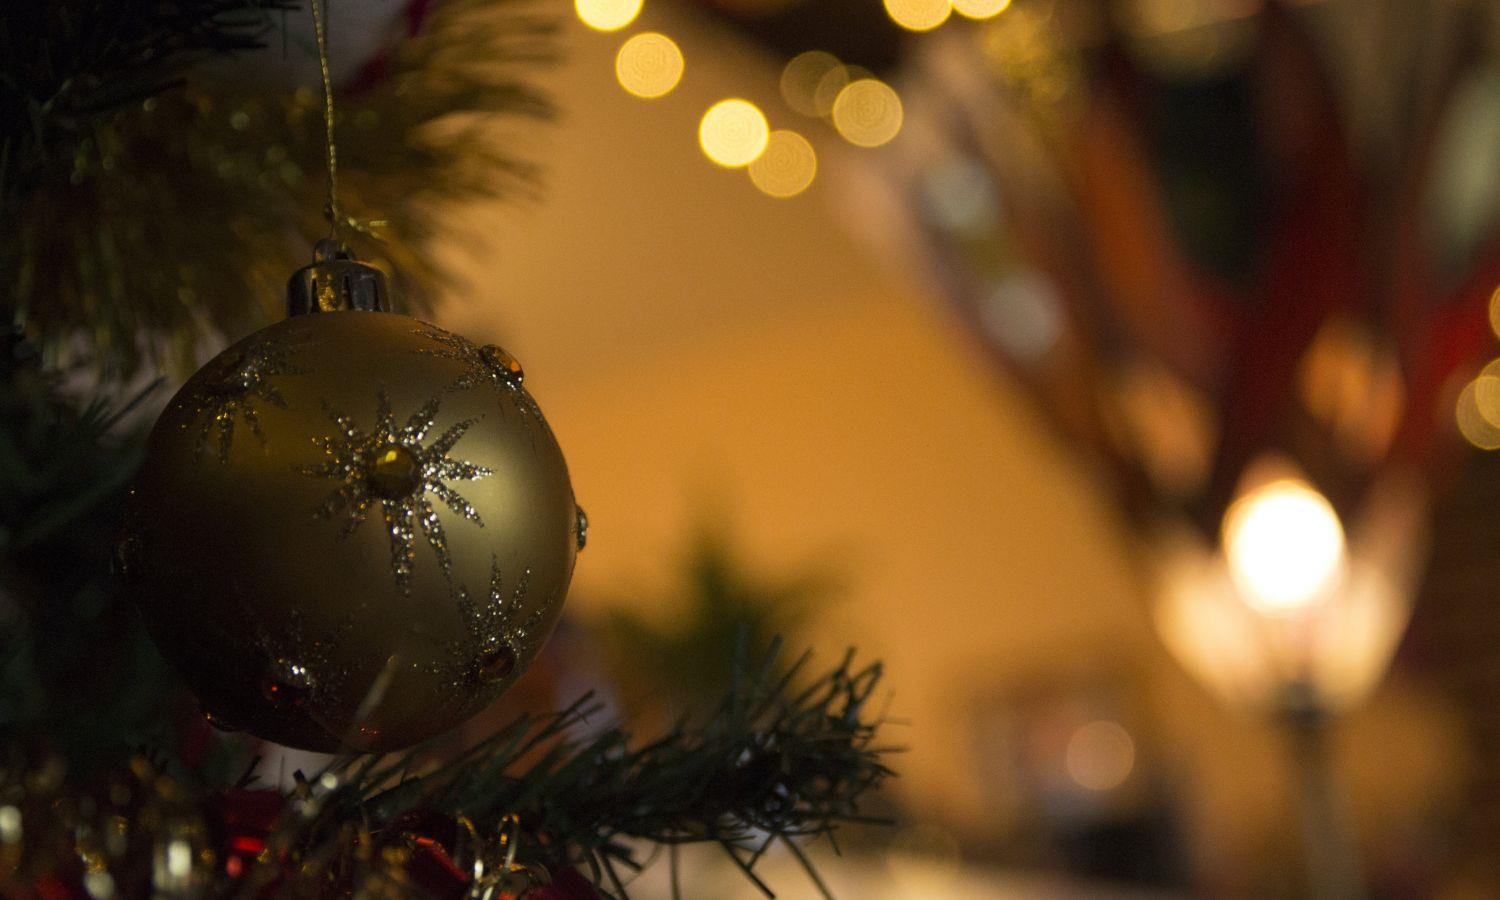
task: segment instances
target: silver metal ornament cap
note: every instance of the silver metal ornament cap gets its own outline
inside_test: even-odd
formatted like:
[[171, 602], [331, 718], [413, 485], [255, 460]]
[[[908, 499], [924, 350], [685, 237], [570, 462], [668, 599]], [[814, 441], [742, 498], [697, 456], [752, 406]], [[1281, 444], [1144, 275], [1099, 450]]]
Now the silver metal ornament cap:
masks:
[[307, 314], [353, 310], [384, 312], [388, 310], [388, 291], [385, 276], [378, 268], [359, 261], [347, 246], [331, 238], [325, 238], [314, 245], [314, 262], [294, 272], [289, 281], [287, 291], [287, 313], [289, 317]]

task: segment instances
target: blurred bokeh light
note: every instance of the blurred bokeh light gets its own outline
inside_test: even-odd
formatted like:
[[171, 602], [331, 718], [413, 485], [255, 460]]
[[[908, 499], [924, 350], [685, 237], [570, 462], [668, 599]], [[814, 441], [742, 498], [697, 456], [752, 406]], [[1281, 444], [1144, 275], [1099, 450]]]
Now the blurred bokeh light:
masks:
[[954, 9], [952, 0], [883, 0], [886, 11], [893, 22], [905, 29], [915, 32], [929, 31], [943, 24], [950, 16]]
[[684, 57], [677, 44], [664, 34], [647, 32], [632, 36], [621, 47], [617, 55], [615, 68], [618, 81], [625, 90], [638, 97], [649, 99], [664, 96], [676, 87], [684, 73]]
[[601, 31], [614, 31], [624, 28], [636, 19], [643, 7], [643, 0], [575, 0], [575, 11], [579, 19], [590, 28]]
[[1295, 612], [1324, 596], [1339, 579], [1344, 561], [1344, 533], [1338, 517], [1328, 500], [1306, 483], [1285, 478], [1258, 488], [1236, 501], [1224, 519], [1223, 538], [1231, 572], [1247, 601], [1265, 610], [1280, 613]]
[[1093, 791], [1110, 791], [1122, 785], [1131, 774], [1135, 763], [1135, 744], [1128, 732], [1118, 723], [1106, 720], [1096, 720], [1080, 726], [1069, 738], [1065, 753], [1067, 772], [1080, 786]]
[[704, 153], [714, 162], [722, 166], [732, 168], [747, 166], [766, 150], [770, 131], [765, 115], [754, 104], [742, 99], [728, 99], [715, 104], [702, 117], [699, 128], [699, 143]]
[[770, 133], [765, 150], [748, 167], [749, 175], [755, 186], [767, 195], [780, 198], [789, 198], [801, 193], [813, 182], [817, 169], [817, 157], [812, 145], [800, 134], [787, 130], [777, 130]]
[[836, 91], [830, 96], [825, 95], [820, 103], [819, 86], [827, 76], [842, 66], [837, 56], [823, 51], [814, 50], [801, 53], [789, 60], [783, 68], [779, 82], [780, 93], [787, 105], [804, 116], [821, 117], [830, 114]]
[[839, 92], [833, 104], [832, 113], [834, 124], [841, 136], [851, 143], [861, 147], [876, 147], [891, 141], [901, 129], [903, 118], [903, 107], [898, 94], [887, 84], [875, 78], [862, 78], [846, 84]]
[[975, 20], [982, 20], [992, 18], [1005, 11], [1011, 4], [1012, 0], [954, 0], [953, 5], [954, 11], [963, 17]]

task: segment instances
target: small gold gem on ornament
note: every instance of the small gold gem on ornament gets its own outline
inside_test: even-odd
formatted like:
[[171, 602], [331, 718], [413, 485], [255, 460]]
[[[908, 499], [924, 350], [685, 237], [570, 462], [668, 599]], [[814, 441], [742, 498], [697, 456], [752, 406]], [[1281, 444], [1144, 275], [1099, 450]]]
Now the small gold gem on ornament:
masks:
[[395, 500], [412, 495], [421, 484], [421, 467], [414, 453], [402, 445], [393, 444], [377, 452], [370, 463], [366, 477], [371, 491], [383, 499]]
[[515, 384], [521, 384], [524, 380], [524, 372], [520, 362], [498, 345], [490, 344], [481, 347], [478, 351], [481, 359], [492, 371], [496, 378]]
[[422, 325], [415, 331], [416, 335], [440, 345], [441, 349], [419, 349], [418, 353], [456, 361], [463, 365], [462, 375], [450, 386], [454, 390], [465, 390], [484, 383], [494, 384], [511, 392], [517, 408], [524, 417], [534, 419], [550, 430], [538, 406], [524, 387], [524, 371], [516, 359], [497, 345], [478, 346], [464, 338], [430, 325]]
[[391, 546], [391, 565], [399, 590], [408, 592], [413, 570], [418, 528], [432, 547], [445, 576], [451, 576], [451, 561], [446, 534], [429, 495], [434, 496], [456, 514], [482, 528], [484, 524], [475, 508], [449, 485], [449, 481], [474, 480], [494, 474], [487, 468], [452, 458], [448, 454], [477, 419], [459, 421], [425, 447], [423, 443], [435, 423], [440, 401], [434, 397], [398, 428], [385, 390], [377, 393], [376, 427], [367, 435], [346, 416], [331, 408], [327, 411], [336, 428], [335, 434], [313, 439], [327, 457], [322, 465], [301, 468], [304, 475], [333, 479], [342, 483], [314, 512], [318, 518], [328, 519], [343, 513], [346, 521], [340, 537], [351, 535], [363, 524], [372, 506], [378, 503]]
[[276, 706], [293, 708], [299, 707], [307, 700], [313, 685], [313, 680], [306, 666], [295, 663], [285, 659], [277, 659], [271, 663], [261, 682], [262, 695]]
[[481, 679], [488, 682], [497, 681], [509, 676], [515, 669], [517, 661], [515, 650], [505, 640], [500, 640], [486, 650], [480, 660], [478, 674]]
[[582, 551], [587, 544], [589, 521], [586, 513], [581, 506], [575, 506], [576, 520], [576, 547], [578, 551]]

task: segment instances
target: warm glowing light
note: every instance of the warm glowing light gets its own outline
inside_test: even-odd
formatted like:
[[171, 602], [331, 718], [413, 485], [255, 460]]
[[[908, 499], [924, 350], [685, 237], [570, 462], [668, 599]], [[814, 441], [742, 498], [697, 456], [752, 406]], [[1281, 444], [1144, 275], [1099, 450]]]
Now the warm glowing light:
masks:
[[616, 31], [630, 24], [639, 14], [643, 5], [643, 0], [575, 0], [575, 10], [578, 17], [586, 26], [601, 31]]
[[1323, 598], [1342, 574], [1345, 560], [1344, 533], [1337, 513], [1323, 496], [1304, 482], [1294, 479], [1280, 479], [1253, 490], [1232, 504], [1223, 522], [1223, 540], [1231, 574], [1246, 602], [1259, 610], [1281, 613], [1296, 612]]
[[1221, 555], [1214, 554], [1192, 534], [1184, 532], [1171, 535], [1160, 547], [1153, 621], [1166, 646], [1184, 667], [1210, 689], [1232, 704], [1254, 707], [1271, 701], [1277, 693], [1275, 671], [1267, 651], [1273, 646], [1259, 637], [1267, 622], [1240, 599]]
[[817, 171], [817, 159], [813, 147], [802, 135], [790, 130], [778, 130], [770, 133], [764, 152], [749, 165], [748, 170], [751, 180], [759, 190], [773, 197], [786, 198], [799, 194], [811, 184]]
[[1494, 386], [1489, 383], [1494, 377], [1481, 374], [1478, 378], [1466, 385], [1459, 395], [1456, 412], [1457, 425], [1465, 440], [1479, 449], [1490, 450], [1500, 449], [1500, 428], [1487, 417], [1480, 406], [1481, 393], [1488, 400]]
[[1069, 739], [1065, 752], [1065, 763], [1069, 776], [1082, 787], [1095, 791], [1109, 791], [1123, 784], [1133, 769], [1135, 761], [1135, 744], [1129, 733], [1118, 723], [1099, 719], [1079, 727]]
[[635, 96], [649, 99], [663, 96], [677, 87], [684, 70], [684, 58], [677, 44], [668, 37], [659, 33], [647, 32], [632, 36], [622, 45], [617, 54], [615, 69], [618, 81], [625, 90]]
[[729, 99], [717, 103], [707, 111], [700, 122], [699, 141], [704, 153], [717, 164], [732, 168], [747, 166], [765, 151], [769, 138], [769, 127], [765, 116], [754, 104], [742, 99]]
[[[1347, 710], [1369, 696], [1386, 672], [1407, 623], [1429, 541], [1427, 527], [1428, 491], [1408, 473], [1387, 473], [1367, 489], [1360, 507], [1359, 540], [1349, 547], [1335, 587], [1301, 615], [1292, 618], [1272, 615], [1245, 601], [1247, 592], [1237, 583], [1225, 554], [1214, 550], [1188, 529], [1164, 534], [1154, 554], [1158, 561], [1154, 621], [1169, 650], [1205, 685], [1231, 703], [1262, 711], [1283, 710], [1289, 682], [1312, 691], [1316, 703], [1326, 710]], [[1254, 463], [1251, 484], [1266, 484], [1270, 478], [1288, 477], [1289, 464], [1271, 457]]]
[[1006, 10], [1011, 5], [1011, 0], [953, 0], [953, 9], [961, 15], [972, 20], [981, 20], [991, 18]]
[[835, 128], [849, 142], [862, 147], [876, 147], [889, 142], [900, 130], [903, 119], [903, 108], [899, 97], [893, 89], [877, 79], [865, 78], [851, 82], [840, 91], [833, 105], [832, 114]]
[[837, 89], [826, 99], [826, 103], [820, 104], [818, 98], [819, 85], [829, 73], [842, 68], [839, 59], [831, 53], [815, 50], [802, 53], [792, 58], [784, 68], [780, 78], [780, 91], [785, 102], [794, 110], [806, 116], [821, 117], [829, 114]]
[[918, 32], [928, 31], [944, 23], [953, 11], [953, 0], [884, 0], [884, 6], [890, 18], [898, 25], [907, 30]]

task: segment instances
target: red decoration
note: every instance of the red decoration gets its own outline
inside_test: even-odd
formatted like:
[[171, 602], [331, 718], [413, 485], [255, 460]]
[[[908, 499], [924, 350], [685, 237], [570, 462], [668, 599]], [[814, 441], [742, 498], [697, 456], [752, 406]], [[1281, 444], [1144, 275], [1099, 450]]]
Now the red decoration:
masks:
[[[1449, 102], [1473, 71], [1471, 55], [1452, 58], [1426, 114], [1407, 116], [1408, 127], [1383, 134], [1400, 166], [1374, 170], [1349, 135], [1327, 72], [1339, 68], [1286, 4], [1267, 3], [1257, 17], [1257, 42], [1235, 66], [1210, 81], [1165, 77], [1122, 48], [1130, 41], [1108, 40], [1070, 84], [1076, 115], [1050, 116], [1011, 99], [1026, 92], [958, 93], [932, 105], [971, 111], [973, 122], [952, 118], [948, 149], [892, 169], [939, 284], [976, 337], [1070, 442], [1099, 462], [1128, 516], [1149, 533], [1165, 520], [1194, 522], [1211, 539], [1250, 464], [1267, 455], [1290, 457], [1346, 517], [1364, 505], [1372, 486], [1394, 472], [1441, 476], [1457, 447], [1452, 390], [1495, 350], [1485, 302], [1500, 279], [1500, 222], [1491, 221], [1469, 256], [1437, 242], [1429, 211], [1434, 161]], [[904, 179], [954, 174], [992, 203], [966, 223], [933, 213], [926, 190]], [[1037, 50], [1070, 59], [1065, 28]]]
[[251, 868], [266, 850], [269, 838], [286, 809], [286, 798], [279, 791], [263, 790], [232, 789], [219, 796], [216, 819], [220, 851], [225, 873], [232, 878], [238, 878]]
[[575, 869], [567, 869], [556, 873], [550, 883], [535, 889], [525, 895], [525, 900], [600, 900], [601, 896], [590, 882]]
[[442, 843], [432, 837], [416, 836], [412, 838], [411, 858], [407, 865], [407, 873], [413, 883], [434, 898], [457, 900], [467, 895], [472, 877], [458, 866]]

